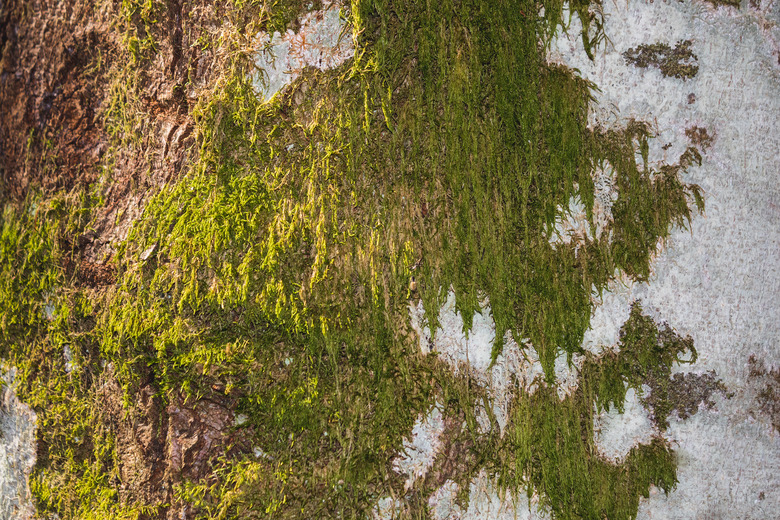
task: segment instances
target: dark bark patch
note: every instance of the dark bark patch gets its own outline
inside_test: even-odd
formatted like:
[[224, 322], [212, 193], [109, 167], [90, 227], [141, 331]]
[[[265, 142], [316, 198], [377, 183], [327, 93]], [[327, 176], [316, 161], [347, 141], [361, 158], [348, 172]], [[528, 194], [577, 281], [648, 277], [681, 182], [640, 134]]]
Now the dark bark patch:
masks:
[[780, 432], [780, 369], [776, 368], [767, 369], [763, 360], [758, 359], [755, 355], [751, 355], [749, 359], [749, 376], [753, 382], [758, 383], [758, 390], [756, 398], [756, 403], [760, 413], [768, 416], [775, 431]]
[[640, 68], [657, 67], [665, 77], [673, 77], [684, 80], [694, 77], [698, 72], [697, 56], [691, 51], [691, 40], [684, 40], [677, 43], [673, 49], [666, 43], [643, 44], [625, 51], [623, 56], [627, 63]]

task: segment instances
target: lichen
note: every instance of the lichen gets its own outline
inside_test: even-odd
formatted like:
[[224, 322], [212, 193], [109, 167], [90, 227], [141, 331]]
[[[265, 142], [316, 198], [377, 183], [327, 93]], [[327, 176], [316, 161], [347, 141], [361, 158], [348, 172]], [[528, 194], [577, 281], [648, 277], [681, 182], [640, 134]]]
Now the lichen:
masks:
[[668, 395], [669, 403], [672, 411], [676, 411], [679, 418], [684, 420], [696, 413], [700, 406], [710, 410], [714, 405], [712, 399], [713, 393], [718, 392], [727, 397], [731, 396], [723, 382], [718, 379], [714, 371], [710, 371], [703, 374], [681, 373], [674, 374], [671, 379]]
[[677, 42], [673, 49], [666, 43], [643, 44], [624, 52], [623, 56], [626, 62], [640, 68], [657, 67], [664, 76], [677, 78], [685, 80], [694, 77], [698, 72], [697, 58], [691, 49], [692, 42], [688, 40]]
[[710, 135], [706, 128], [695, 125], [685, 129], [685, 134], [689, 141], [701, 151], [706, 151], [712, 144], [714, 140], [714, 136]]
[[748, 359], [749, 367], [749, 376], [755, 381], [759, 382], [759, 388], [755, 399], [760, 412], [768, 416], [775, 431], [780, 432], [780, 369], [776, 368], [767, 369], [763, 361], [753, 355]]
[[[739, 9], [742, 0], [704, 0], [711, 4], [717, 8], [723, 6], [731, 7]], [[751, 0], [751, 6], [753, 1]]]

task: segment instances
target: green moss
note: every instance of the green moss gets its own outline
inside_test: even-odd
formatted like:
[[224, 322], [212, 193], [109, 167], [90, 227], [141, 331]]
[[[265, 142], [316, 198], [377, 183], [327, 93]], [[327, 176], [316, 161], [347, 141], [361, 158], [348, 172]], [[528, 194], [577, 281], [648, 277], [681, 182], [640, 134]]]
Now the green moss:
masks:
[[[349, 470], [353, 454], [335, 449], [340, 462], [333, 474], [353, 486], [350, 498], [329, 500], [331, 513], [365, 507], [370, 482], [386, 479], [386, 463], [419, 411], [429, 405], [432, 389], [417, 389], [417, 381], [428, 369], [402, 334], [409, 282], [413, 275], [433, 331], [446, 289], [452, 287], [468, 328], [481, 299], [488, 295], [497, 327], [532, 339], [550, 380], [558, 351], [577, 352], [589, 320], [592, 289], [602, 290], [618, 268], [641, 281], [649, 276], [649, 262], [659, 239], [690, 217], [687, 196], [698, 196], [698, 187], [681, 184], [676, 174], [698, 157], [692, 149], [679, 163], [654, 172], [646, 166], [647, 126], [636, 122], [621, 130], [589, 130], [586, 125], [591, 86], [564, 69], [547, 65], [538, 35], [551, 27], [516, 15], [515, 7], [476, 2], [438, 4], [361, 2], [352, 5], [351, 18], [357, 38], [358, 56], [344, 72], [309, 73], [269, 105], [258, 102], [239, 61], [235, 75], [196, 113], [201, 134], [200, 163], [187, 179], [156, 198], [128, 241], [125, 281], [110, 321], [117, 339], [106, 354], [127, 358], [142, 354], [169, 385], [179, 384], [185, 364], [174, 361], [201, 343], [201, 326], [227, 320], [259, 326], [269, 323], [306, 353], [291, 357], [298, 370], [311, 371], [308, 355], [318, 367], [319, 414], [290, 404], [282, 406], [294, 415], [272, 422], [273, 411], [249, 407], [249, 416], [263, 418], [263, 432], [278, 424], [288, 435], [257, 433], [259, 446], [274, 446], [272, 438], [281, 438], [280, 455], [297, 424], [306, 424], [304, 437], [319, 438], [327, 414], [338, 413], [334, 438], [360, 438], [360, 473]], [[578, 194], [592, 218], [594, 191], [591, 173], [597, 166], [613, 169], [619, 192], [609, 237], [580, 246], [552, 246], [543, 236], [571, 197]], [[286, 510], [310, 500], [295, 498], [302, 485], [288, 486], [278, 478], [267, 503]], [[582, 413], [583, 402], [571, 403], [571, 413], [565, 413], [545, 394], [544, 420], [557, 421]], [[141, 263], [138, 255], [154, 244], [160, 246], [155, 262]], [[285, 392], [308, 385], [298, 376], [284, 385]], [[638, 497], [634, 492], [620, 510], [627, 514]], [[349, 403], [339, 398], [342, 386], [350, 388]], [[314, 448], [296, 461], [318, 459]], [[366, 416], [360, 428], [348, 416]], [[217, 511], [227, 504], [212, 497]], [[529, 447], [547, 440], [525, 440]], [[552, 494], [553, 483], [539, 487]]]
[[[56, 195], [47, 199], [36, 193], [30, 194], [24, 203], [5, 202], [3, 209], [0, 243], [0, 307], [3, 311], [0, 348], [3, 357], [17, 367], [18, 396], [37, 413], [37, 464], [30, 478], [30, 484], [38, 511], [55, 511], [68, 518], [137, 518], [137, 508], [120, 506], [112, 477], [116, 475], [118, 461], [116, 456], [114, 435], [101, 419], [95, 384], [101, 373], [96, 339], [94, 335], [94, 309], [88, 294], [74, 289], [60, 266], [70, 253], [59, 246], [63, 238], [81, 233], [89, 221], [90, 207], [98, 201], [81, 190], [69, 195]], [[72, 356], [72, 367], [66, 370], [65, 350]]]
[[[260, 105], [243, 76], [236, 76], [197, 113], [202, 134], [201, 161], [191, 177], [155, 202], [136, 231], [139, 252], [160, 241], [171, 245], [170, 258], [175, 258], [173, 301], [195, 308], [202, 302], [256, 309], [294, 331], [350, 326], [364, 317], [363, 306], [384, 297], [386, 306], [405, 299], [413, 265], [419, 293], [434, 331], [439, 307], [448, 287], [453, 286], [468, 328], [482, 294], [489, 296], [498, 327], [533, 340], [550, 375], [557, 348], [575, 352], [587, 324], [592, 286], [600, 291], [618, 268], [641, 280], [647, 277], [650, 254], [673, 223], [681, 224], [690, 216], [686, 194], [698, 194], [697, 188], [680, 183], [677, 166], [658, 172], [636, 167], [635, 152], [646, 148], [647, 128], [638, 123], [622, 131], [589, 131], [585, 125], [590, 86], [566, 70], [546, 65], [534, 24], [514, 17], [511, 9], [440, 5], [429, 10], [408, 7], [382, 15], [381, 5], [353, 5], [355, 29], [367, 50], [347, 74], [309, 74], [297, 86], [308, 90], [301, 104], [293, 91], [272, 105]], [[614, 209], [613, 241], [589, 242], [579, 249], [550, 246], [543, 234], [574, 194], [583, 199], [591, 216], [594, 194], [591, 172], [598, 164], [615, 170], [621, 193]]]
[[[643, 384], [650, 384], [655, 397], [661, 381], [669, 382], [670, 367], [675, 363], [692, 361], [681, 361], [683, 355], [695, 352], [691, 343], [676, 336], [668, 329], [659, 330], [652, 319], [642, 313], [639, 304], [634, 304], [629, 318], [620, 330], [620, 350], [609, 352], [599, 359], [588, 353], [582, 366], [577, 390], [563, 400], [559, 400], [555, 387], [542, 385], [533, 395], [518, 394], [510, 408], [510, 420], [505, 435], [492, 434], [489, 442], [477, 443], [479, 453], [477, 458], [488, 461], [487, 467], [497, 473], [500, 485], [513, 489], [539, 493], [542, 505], [550, 510], [555, 518], [636, 518], [639, 496], [647, 497], [652, 484], [667, 492], [676, 484], [676, 460], [668, 442], [658, 435], [649, 443], [635, 446], [620, 463], [601, 458], [594, 444], [594, 413], [613, 406], [622, 412], [627, 389], [631, 387], [641, 393]], [[664, 420], [670, 409], [654, 409], [657, 421]]]
[[671, 370], [674, 364], [691, 363], [696, 362], [697, 354], [690, 337], [683, 338], [678, 335], [665, 323], [660, 330], [652, 319], [642, 313], [641, 305], [636, 301], [632, 306], [630, 317], [620, 330], [620, 351], [609, 355], [602, 361], [595, 377], [602, 391], [597, 401], [599, 409], [608, 409], [612, 402], [621, 412], [627, 387], [634, 388], [639, 394], [643, 394], [642, 386], [647, 385], [650, 389], [650, 396], [643, 396], [643, 403], [650, 409], [654, 421], [662, 432], [668, 427], [667, 417], [679, 404], [672, 394], [676, 395], [671, 376]]
[[57, 279], [57, 270], [53, 269], [56, 245], [56, 238], [51, 229], [53, 225], [50, 220], [40, 217], [48, 208], [40, 207], [40, 199], [32, 196], [29, 204], [23, 206], [7, 205], [3, 208], [2, 221], [2, 240], [0, 244], [0, 252], [3, 268], [0, 286], [0, 297], [3, 311], [1, 332], [4, 358], [8, 356], [16, 341], [35, 336], [44, 325], [43, 320], [44, 311], [42, 303], [48, 293], [52, 290]]
[[157, 52], [157, 42], [153, 33], [153, 28], [163, 7], [162, 3], [156, 0], [122, 0], [119, 15], [119, 22], [123, 24], [122, 31], [124, 35], [124, 43], [134, 65], [138, 65], [142, 61], [147, 60]]
[[[250, 83], [251, 57], [239, 51], [256, 27], [285, 27], [302, 7], [293, 1], [267, 12], [256, 2], [233, 2], [229, 14], [239, 32], [201, 42], [231, 52], [219, 76], [192, 113], [198, 129], [199, 155], [189, 174], [156, 195], [117, 253], [117, 286], [102, 294], [80, 294], [69, 280], [56, 292], [62, 317], [49, 324], [40, 320], [41, 301], [62, 279], [47, 266], [58, 252], [50, 229], [30, 242], [48, 244], [40, 260], [17, 237], [34, 229], [20, 212], [8, 218], [9, 267], [2, 271], [9, 295], [28, 290], [29, 307], [9, 304], [7, 349], [33, 326], [39, 335], [22, 340], [24, 352], [40, 356], [79, 343], [82, 369], [76, 377], [51, 363], [28, 378], [46, 420], [49, 457], [40, 459], [33, 486], [40, 508], [70, 518], [168, 507], [136, 497], [120, 505], [113, 480], [119, 462], [112, 446], [115, 428], [90, 405], [102, 360], [113, 364], [129, 407], [144, 373], [164, 400], [182, 393], [192, 399], [232, 398], [249, 421], [239, 427], [246, 442], [235, 454], [212, 461], [215, 471], [202, 481], [181, 483], [176, 494], [207, 518], [363, 517], [379, 496], [403, 494], [403, 484], [390, 465], [417, 417], [439, 399], [451, 415], [464, 418], [475, 453], [472, 470], [489, 466], [512, 490], [537, 489], [557, 518], [594, 517], [631, 518], [652, 483], [668, 491], [675, 481], [674, 456], [661, 439], [635, 449], [620, 467], [598, 459], [592, 441], [593, 404], [622, 406], [626, 386], [664, 374], [689, 343], [663, 339], [638, 313], [624, 331], [624, 352], [602, 362], [590, 361], [577, 394], [561, 403], [550, 387], [515, 399], [508, 436], [483, 438], [477, 427], [474, 403], [486, 400], [485, 392], [465, 375], [455, 377], [439, 360], [419, 354], [408, 317], [409, 299], [422, 299], [431, 331], [437, 329], [439, 309], [451, 287], [467, 328], [487, 296], [498, 329], [532, 341], [551, 384], [557, 355], [578, 353], [593, 305], [591, 296], [621, 272], [636, 280], [647, 280], [657, 243], [691, 218], [690, 200], [703, 207], [698, 186], [681, 183], [678, 173], [700, 159], [696, 149], [657, 171], [647, 166], [649, 127], [636, 121], [621, 129], [588, 128], [587, 117], [593, 86], [572, 71], [546, 63], [545, 46], [562, 24], [562, 2], [547, 2], [542, 17], [537, 3], [378, 1], [355, 1], [347, 11], [356, 45], [356, 57], [338, 71], [309, 71], [267, 105], [259, 101]], [[572, 197], [579, 197], [595, 230], [593, 173], [596, 167], [612, 171], [618, 193], [613, 222], [598, 239], [554, 246], [545, 238]], [[121, 146], [131, 146], [120, 139], [144, 125], [129, 114], [133, 98], [120, 88], [106, 114]], [[573, 6], [584, 20], [586, 49], [602, 39], [599, 17], [582, 1]], [[129, 12], [139, 38], [154, 32], [153, 16], [133, 7]], [[16, 275], [32, 262], [42, 274], [21, 283]], [[260, 25], [245, 22], [251, 13], [263, 12]], [[499, 333], [493, 357], [502, 352]], [[55, 227], [58, 214], [44, 220]]]
[[512, 427], [497, 445], [501, 457], [498, 461], [499, 483], [512, 489], [528, 489], [529, 496], [533, 490], [540, 494], [542, 507], [550, 510], [554, 518], [565, 519], [590, 518], [635, 518], [640, 496], [647, 497], [652, 484], [668, 492], [676, 483], [676, 460], [670, 447], [660, 438], [653, 439], [650, 444], [635, 446], [620, 464], [600, 458], [593, 443], [592, 401], [584, 397], [592, 389], [585, 378], [581, 382], [583, 390], [573, 397], [560, 401], [552, 388], [541, 389], [532, 396], [521, 396], [512, 412]]

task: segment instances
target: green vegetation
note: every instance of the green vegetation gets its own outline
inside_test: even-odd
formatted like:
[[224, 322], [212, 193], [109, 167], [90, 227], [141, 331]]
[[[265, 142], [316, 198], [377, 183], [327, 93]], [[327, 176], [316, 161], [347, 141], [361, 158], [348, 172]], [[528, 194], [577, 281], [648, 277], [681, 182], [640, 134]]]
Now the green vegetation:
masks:
[[[614, 403], [621, 412], [627, 388], [633, 388], [642, 395], [642, 385], [647, 385], [650, 390], [650, 396], [645, 396], [646, 402], [660, 431], [665, 431], [668, 426], [667, 418], [677, 404], [670, 400], [671, 369], [674, 364], [692, 363], [696, 362], [697, 354], [690, 337], [681, 338], [665, 323], [660, 330], [650, 317], [642, 314], [641, 305], [635, 301], [629, 318], [620, 331], [620, 350], [616, 353], [610, 353], [598, 362], [598, 367], [590, 367], [594, 372], [592, 377], [598, 382], [599, 395], [597, 402], [600, 409], [607, 409], [610, 403]], [[618, 383], [621, 379], [626, 381], [627, 386]]]
[[155, 40], [152, 32], [157, 20], [162, 4], [156, 0], [122, 0], [119, 18], [120, 23], [124, 25], [124, 43], [130, 54], [133, 65], [137, 65], [140, 60], [148, 59], [155, 54], [157, 50]]
[[[96, 202], [87, 195], [46, 199], [33, 192], [23, 204], [6, 203], [2, 214], [0, 248], [0, 308], [4, 309], [0, 333], [0, 352], [16, 366], [19, 396], [38, 413], [38, 464], [30, 480], [30, 486], [41, 510], [55, 510], [67, 518], [136, 518], [138, 508], [117, 507], [117, 490], [111, 483], [117, 464], [113, 435], [107, 425], [95, 419], [100, 417], [99, 404], [95, 398], [95, 385], [100, 373], [99, 355], [93, 331], [95, 309], [87, 295], [71, 288], [60, 265], [69, 252], [60, 248], [60, 239], [81, 231], [88, 220], [90, 206]], [[66, 370], [65, 357], [66, 349], [72, 357], [72, 371]]]
[[[178, 484], [175, 498], [193, 505], [204, 518], [362, 518], [382, 495], [403, 495], [403, 483], [390, 467], [415, 419], [436, 400], [444, 403], [446, 415], [464, 417], [475, 454], [469, 472], [486, 467], [513, 491], [537, 490], [557, 518], [634, 518], [639, 498], [654, 484], [668, 491], [675, 483], [674, 455], [661, 438], [634, 449], [619, 466], [599, 458], [592, 443], [593, 406], [622, 406], [626, 385], [635, 387], [651, 377], [663, 379], [689, 343], [663, 339], [636, 307], [624, 330], [623, 351], [602, 360], [588, 359], [578, 393], [561, 402], [551, 386], [516, 398], [506, 437], [478, 432], [474, 408], [487, 396], [467, 375], [454, 376], [443, 363], [418, 351], [408, 318], [409, 299], [422, 299], [430, 329], [436, 330], [439, 309], [451, 287], [467, 327], [487, 296], [498, 329], [532, 341], [550, 384], [557, 355], [579, 353], [593, 300], [619, 272], [646, 281], [658, 242], [691, 218], [690, 199], [702, 210], [700, 188], [680, 182], [679, 173], [701, 158], [693, 147], [675, 164], [652, 170], [647, 161], [649, 128], [638, 121], [621, 128], [588, 128], [587, 117], [593, 85], [545, 59], [545, 46], [564, 23], [562, 1], [536, 2], [355, 0], [346, 12], [356, 43], [355, 58], [337, 71], [309, 71], [270, 103], [260, 102], [251, 87], [251, 55], [245, 51], [257, 28], [286, 27], [303, 8], [299, 2], [233, 2], [225, 7], [236, 22], [231, 33], [202, 36], [202, 47], [220, 49], [224, 61], [194, 111], [200, 153], [188, 174], [156, 195], [117, 253], [117, 284], [106, 291], [75, 288], [58, 267], [67, 253], [56, 240], [87, 231], [91, 201], [33, 198], [23, 207], [8, 205], [3, 218], [3, 352], [23, 372], [21, 394], [40, 413], [39, 442], [45, 447], [32, 480], [38, 508], [68, 518], [137, 517], [169, 506], [119, 494], [116, 425], [101, 412], [97, 381], [117, 378], [129, 410], [142, 384], [151, 385], [163, 402], [230, 401], [247, 422], [235, 426], [246, 442], [213, 461], [214, 472], [202, 480]], [[612, 172], [618, 194], [609, 228], [597, 239], [554, 245], [545, 238], [573, 196], [581, 199], [595, 231], [593, 172], [598, 168]], [[156, 2], [124, 2], [132, 70], [154, 53]], [[117, 85], [105, 117], [119, 147], [143, 143], [123, 140], [144, 124], [132, 107], [135, 87]], [[572, 4], [586, 27], [583, 38], [589, 50], [602, 39], [601, 21], [585, 1]], [[60, 356], [68, 344], [78, 367], [68, 373]], [[423, 499], [409, 515], [426, 516]], [[42, 311], [48, 300], [55, 306], [52, 320]], [[502, 334], [498, 334], [493, 357], [500, 355]]]
[[[588, 353], [581, 369], [579, 386], [573, 394], [560, 401], [554, 387], [542, 387], [531, 396], [522, 394], [516, 397], [510, 412], [510, 424], [503, 439], [494, 434], [490, 443], [483, 443], [481, 456], [490, 461], [491, 468], [498, 473], [501, 484], [512, 489], [527, 488], [529, 495], [534, 491], [540, 493], [542, 505], [552, 510], [554, 518], [566, 519], [585, 518], [635, 518], [640, 496], [648, 497], [650, 485], [654, 485], [668, 492], [676, 483], [676, 461], [669, 445], [659, 435], [649, 444], [635, 446], [620, 464], [598, 456], [594, 442], [594, 413], [614, 406], [622, 413], [627, 388], [633, 388], [642, 395], [642, 384], [651, 384], [655, 419], [663, 423], [671, 409], [668, 404], [667, 394], [659, 395], [657, 389], [668, 387], [671, 363], [695, 362], [695, 351], [689, 339], [682, 339], [666, 327], [659, 331], [652, 319], [642, 314], [640, 305], [635, 302], [630, 316], [621, 329], [620, 350], [608, 352], [599, 359]], [[692, 360], [682, 360], [684, 355], [692, 355]]]

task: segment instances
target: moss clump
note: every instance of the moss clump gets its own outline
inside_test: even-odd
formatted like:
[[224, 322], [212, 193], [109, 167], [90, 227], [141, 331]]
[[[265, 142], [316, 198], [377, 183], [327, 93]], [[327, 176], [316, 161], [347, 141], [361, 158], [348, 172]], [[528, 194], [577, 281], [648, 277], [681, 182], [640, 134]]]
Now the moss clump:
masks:
[[[543, 19], [516, 17], [513, 8], [474, 3], [427, 6], [361, 2], [353, 5], [351, 16], [359, 50], [350, 70], [332, 73], [310, 73], [271, 105], [255, 100], [240, 62], [235, 73], [197, 112], [202, 141], [200, 161], [192, 175], [154, 202], [127, 246], [133, 255], [157, 243], [172, 262], [155, 276], [178, 307], [197, 309], [203, 303], [261, 313], [294, 332], [348, 328], [354, 331], [375, 318], [366, 308], [402, 306], [413, 275], [433, 331], [436, 327], [438, 309], [451, 286], [468, 329], [483, 294], [489, 296], [498, 328], [533, 340], [549, 376], [558, 349], [575, 352], [589, 321], [591, 289], [600, 291], [618, 268], [641, 280], [648, 276], [651, 253], [672, 224], [683, 224], [690, 215], [687, 198], [699, 189], [679, 182], [677, 167], [655, 172], [635, 160], [647, 148], [648, 128], [637, 122], [622, 130], [588, 130], [586, 118], [591, 86], [568, 70], [546, 64], [540, 36], [548, 35], [554, 4]], [[591, 172], [598, 166], [614, 169], [619, 191], [613, 228], [602, 239], [574, 247], [554, 247], [543, 237], [574, 195], [582, 199], [592, 220], [594, 190]], [[494, 355], [501, 351], [499, 334]]]
[[[696, 413], [701, 402], [707, 407], [714, 405], [710, 399], [714, 392], [718, 391], [729, 397], [726, 387], [716, 376], [714, 371], [702, 374], [670, 374], [674, 364], [692, 364], [697, 360], [697, 354], [690, 336], [682, 338], [668, 324], [656, 325], [650, 317], [643, 314], [640, 303], [636, 302], [632, 305], [630, 316], [620, 331], [620, 351], [616, 354], [609, 354], [598, 366], [599, 387], [602, 391], [598, 399], [599, 408], [607, 408], [614, 402], [620, 412], [627, 388], [634, 388], [641, 396], [641, 402], [650, 411], [652, 420], [663, 433], [668, 427], [668, 418], [675, 410], [679, 418], [683, 420]], [[644, 395], [643, 385], [649, 387], [649, 394]], [[627, 387], [618, 383], [621, 378], [626, 381]]]
[[655, 438], [648, 444], [635, 446], [620, 464], [601, 458], [596, 450], [593, 439], [593, 402], [588, 394], [594, 391], [593, 383], [584, 378], [576, 395], [560, 402], [553, 388], [541, 389], [532, 396], [520, 396], [512, 412], [512, 427], [497, 445], [501, 456], [495, 468], [499, 476], [499, 483], [512, 489], [527, 489], [529, 495], [535, 491], [540, 494], [542, 507], [551, 511], [553, 518], [562, 519], [596, 518], [627, 519], [635, 518], [640, 496], [649, 497], [650, 486], [654, 485], [668, 493], [676, 483], [676, 459], [670, 446], [660, 437]]
[[676, 461], [669, 443], [659, 436], [649, 444], [635, 446], [622, 462], [608, 461], [599, 456], [594, 443], [594, 413], [614, 406], [622, 413], [627, 389], [632, 388], [641, 394], [643, 385], [649, 385], [653, 391], [645, 404], [651, 408], [656, 421], [663, 430], [671, 408], [669, 396], [670, 370], [674, 363], [690, 363], [696, 359], [691, 338], [680, 338], [667, 326], [659, 329], [650, 317], [643, 314], [639, 303], [634, 303], [628, 320], [620, 330], [620, 348], [599, 358], [587, 354], [581, 370], [579, 386], [573, 394], [560, 401], [554, 387], [543, 387], [532, 395], [518, 394], [511, 408], [511, 419], [504, 438], [493, 437], [480, 455], [494, 464], [488, 466], [498, 472], [500, 483], [513, 489], [524, 488], [541, 493], [543, 503], [551, 510], [554, 518], [635, 518], [640, 496], [648, 496], [651, 484], [668, 492], [676, 483]]
[[679, 41], [673, 49], [667, 44], [662, 43], [648, 44], [643, 44], [625, 51], [623, 55], [626, 62], [640, 68], [646, 68], [652, 65], [660, 69], [661, 73], [667, 77], [673, 77], [685, 80], [694, 77], [698, 71], [697, 58], [690, 48], [692, 44], [691, 40]]
[[[697, 187], [680, 183], [677, 173], [699, 157], [692, 148], [675, 164], [653, 172], [646, 163], [648, 128], [637, 121], [624, 129], [589, 131], [585, 125], [590, 86], [564, 69], [546, 66], [534, 32], [506, 8], [473, 4], [465, 11], [449, 5], [407, 6], [383, 13], [372, 3], [352, 15], [368, 51], [345, 72], [309, 73], [271, 104], [259, 104], [243, 74], [234, 76], [201, 111], [202, 144], [200, 169], [156, 200], [128, 242], [125, 284], [109, 323], [118, 330], [117, 352], [145, 353], [165, 384], [192, 383], [192, 353], [203, 351], [203, 326], [250, 324], [257, 330], [278, 330], [273, 360], [255, 347], [256, 373], [276, 367], [280, 393], [306, 396], [295, 389], [309, 387], [302, 374], [316, 375], [318, 406], [301, 406], [272, 395], [260, 399], [260, 383], [245, 386], [248, 412], [268, 459], [226, 466], [225, 480], [182, 487], [181, 498], [198, 503], [210, 515], [248, 513], [252, 500], [266, 504], [266, 514], [297, 515], [300, 507], [316, 515], [354, 514], [400, 483], [385, 469], [406, 430], [435, 394], [451, 392], [459, 407], [471, 410], [476, 391], [431, 368], [403, 334], [412, 275], [434, 328], [445, 287], [452, 287], [467, 323], [483, 294], [489, 295], [498, 327], [533, 337], [549, 375], [559, 350], [577, 351], [591, 311], [590, 288], [602, 289], [618, 268], [638, 279], [649, 277], [649, 262], [658, 240], [690, 216], [689, 195], [701, 202]], [[661, 444], [638, 449], [623, 501], [606, 491], [617, 477], [606, 462], [578, 478], [562, 504], [558, 480], [533, 479], [561, 516], [572, 503], [584, 514], [596, 507], [584, 495], [601, 488], [599, 507], [629, 518], [651, 482], [668, 489], [675, 479], [668, 446]], [[576, 400], [562, 408], [551, 391], [521, 404], [539, 411], [538, 428], [522, 444], [540, 460], [526, 469], [543, 472], [569, 459], [571, 471], [594, 458], [581, 429], [594, 401]], [[619, 192], [612, 232], [578, 247], [553, 247], [543, 235], [573, 194], [593, 203], [592, 171], [597, 165], [614, 169]], [[571, 433], [565, 458], [543, 448], [562, 429]], [[153, 244], [160, 245], [156, 261], [145, 264], [139, 256]], [[310, 500], [325, 490], [335, 491], [319, 504]], [[279, 405], [291, 415], [270, 421]], [[371, 405], [361, 397], [378, 391], [379, 398]], [[516, 31], [506, 37], [495, 27]], [[309, 463], [326, 469], [316, 474]], [[518, 466], [505, 460], [502, 469]]]
[[666, 323], [659, 329], [650, 316], [643, 315], [640, 303], [636, 302], [632, 306], [630, 317], [620, 330], [620, 353], [608, 355], [609, 363], [605, 362], [600, 370], [599, 387], [606, 390], [599, 399], [599, 408], [608, 408], [610, 402], [614, 402], [621, 411], [627, 387], [618, 382], [621, 378], [626, 380], [628, 387], [633, 388], [642, 396], [642, 385], [647, 385], [650, 389], [650, 395], [642, 398], [643, 404], [649, 408], [654, 422], [663, 432], [668, 426], [668, 415], [680, 404], [672, 397], [677, 394], [679, 389], [673, 389], [671, 370], [675, 363], [692, 363], [696, 361], [697, 354], [690, 337], [681, 338]]

